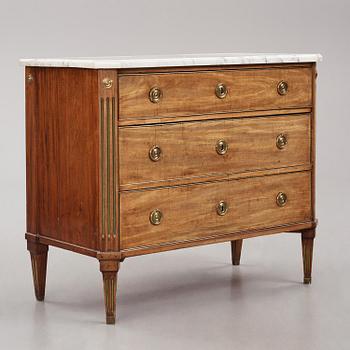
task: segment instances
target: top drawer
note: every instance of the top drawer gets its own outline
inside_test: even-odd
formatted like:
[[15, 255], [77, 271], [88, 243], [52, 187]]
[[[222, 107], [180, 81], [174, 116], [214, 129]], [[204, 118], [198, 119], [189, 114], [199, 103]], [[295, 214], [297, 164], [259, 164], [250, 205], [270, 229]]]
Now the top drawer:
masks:
[[312, 69], [305, 67], [301, 68], [275, 68], [192, 72], [122, 75], [119, 79], [119, 119], [125, 119], [155, 117], [168, 117], [240, 111], [309, 107], [312, 103]]

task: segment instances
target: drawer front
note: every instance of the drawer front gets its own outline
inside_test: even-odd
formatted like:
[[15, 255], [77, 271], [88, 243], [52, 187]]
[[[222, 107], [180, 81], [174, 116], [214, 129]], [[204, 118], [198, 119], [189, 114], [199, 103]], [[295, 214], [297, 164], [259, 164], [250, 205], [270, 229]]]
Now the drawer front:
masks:
[[[243, 230], [274, 227], [278, 225], [308, 221], [311, 219], [311, 172], [300, 172], [280, 175], [267, 176], [220, 182], [139, 191], [121, 192], [120, 197], [120, 232], [121, 248], [125, 249], [140, 246], [148, 246], [196, 239]], [[218, 210], [222, 214], [225, 208], [224, 204], [217, 208], [221, 201], [225, 202], [228, 208], [225, 215], [219, 215]], [[276, 199], [280, 192], [286, 194], [287, 198], [284, 206], [283, 195], [279, 196], [279, 206]], [[151, 216], [155, 223], [160, 216], [156, 210], [161, 211], [160, 224], [151, 224]]]
[[[289, 116], [249, 118], [212, 121], [190, 122], [137, 127], [126, 127], [119, 130], [120, 183], [121, 185], [143, 183], [181, 178], [186, 177], [190, 178], [207, 174], [212, 176], [261, 169], [267, 169], [290, 166], [308, 164], [310, 160], [310, 115], [291, 115]], [[151, 159], [152, 148], [161, 152], [159, 159]]]
[[[271, 68], [269, 69], [259, 69], [201, 72], [131, 75], [127, 75], [119, 77], [119, 118], [124, 119], [148, 117], [166, 117], [237, 111], [242, 111], [286, 108], [309, 107], [312, 103], [312, 68]], [[277, 87], [281, 81], [288, 83], [288, 89], [285, 85], [280, 86], [280, 94]], [[154, 88], [161, 89], [150, 92]], [[225, 85], [220, 88], [219, 84]]]

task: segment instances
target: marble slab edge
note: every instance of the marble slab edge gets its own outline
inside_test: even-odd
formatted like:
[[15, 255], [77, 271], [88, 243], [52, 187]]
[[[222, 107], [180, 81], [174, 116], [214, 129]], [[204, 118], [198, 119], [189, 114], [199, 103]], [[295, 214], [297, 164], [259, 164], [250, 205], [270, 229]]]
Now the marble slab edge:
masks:
[[97, 69], [120, 68], [143, 68], [166, 67], [195, 66], [224, 65], [238, 65], [261, 64], [298, 63], [318, 62], [322, 61], [322, 55], [318, 54], [238, 54], [227, 55], [223, 54], [203, 55], [196, 55], [155, 56], [133, 56], [105, 57], [67, 58], [21, 59], [20, 63], [26, 66], [49, 67], [60, 67], [83, 68]]

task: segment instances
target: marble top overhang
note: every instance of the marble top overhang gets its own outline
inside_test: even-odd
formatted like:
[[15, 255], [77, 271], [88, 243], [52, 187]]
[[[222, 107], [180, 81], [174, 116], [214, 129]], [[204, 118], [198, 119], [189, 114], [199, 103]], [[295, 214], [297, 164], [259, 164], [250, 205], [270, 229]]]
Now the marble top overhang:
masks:
[[127, 56], [93, 57], [59, 58], [41, 58], [21, 59], [20, 62], [26, 66], [53, 67], [90, 68], [92, 69], [125, 68], [141, 68], [164, 67], [197, 66], [224, 65], [270, 64], [320, 62], [323, 57], [319, 54], [291, 54], [269, 53], [215, 53], [211, 54], [192, 54], [170, 55]]

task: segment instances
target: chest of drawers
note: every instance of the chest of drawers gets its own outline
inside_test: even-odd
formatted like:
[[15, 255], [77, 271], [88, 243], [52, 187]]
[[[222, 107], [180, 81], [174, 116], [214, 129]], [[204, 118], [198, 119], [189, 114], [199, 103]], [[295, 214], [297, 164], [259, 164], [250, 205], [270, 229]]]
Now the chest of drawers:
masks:
[[316, 227], [315, 208], [315, 92], [316, 64], [320, 55], [253, 55], [217, 55], [133, 58], [24, 60], [26, 88], [27, 244], [31, 256], [35, 293], [37, 300], [44, 300], [48, 246], [54, 246], [98, 258], [103, 279], [107, 323], [115, 323], [117, 273], [124, 258], [182, 248], [230, 241], [233, 265], [239, 265], [243, 240], [251, 237], [286, 232], [301, 233], [305, 284], [311, 282], [312, 253]]

